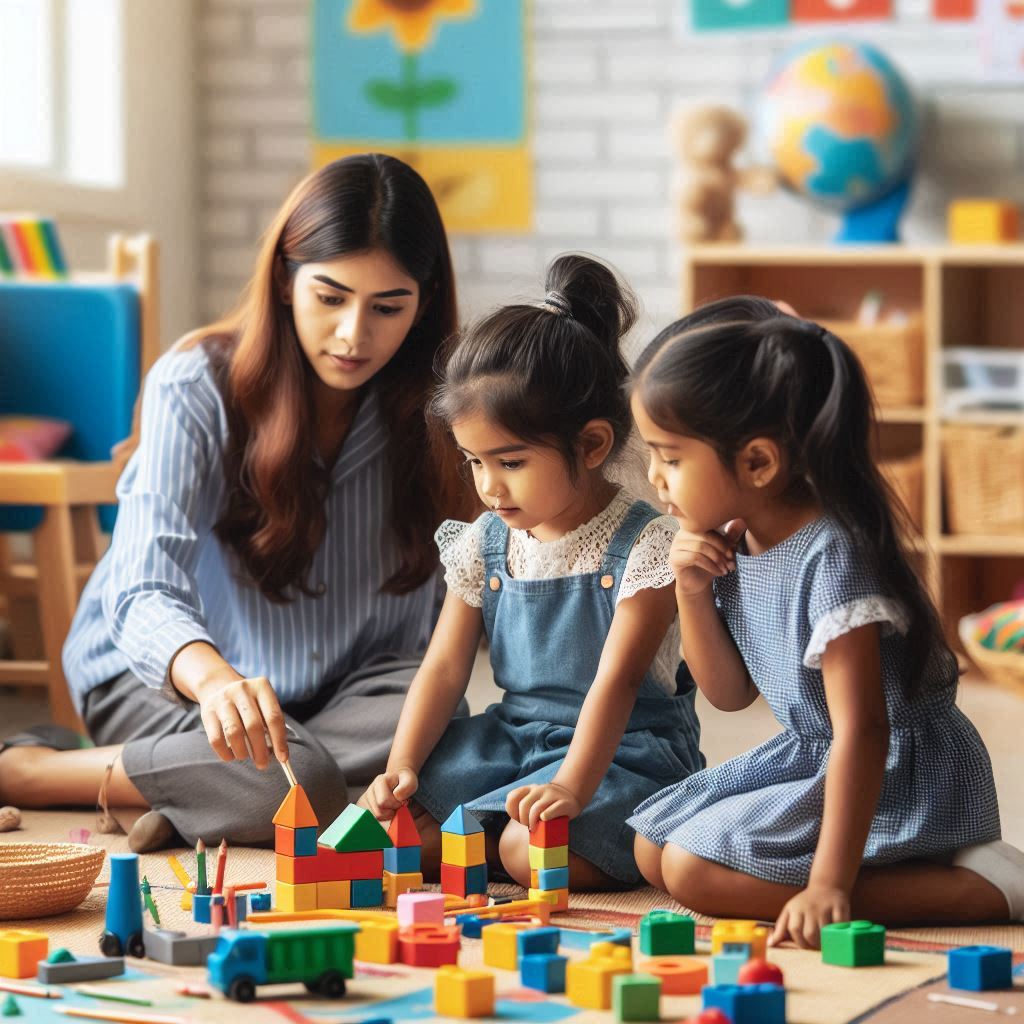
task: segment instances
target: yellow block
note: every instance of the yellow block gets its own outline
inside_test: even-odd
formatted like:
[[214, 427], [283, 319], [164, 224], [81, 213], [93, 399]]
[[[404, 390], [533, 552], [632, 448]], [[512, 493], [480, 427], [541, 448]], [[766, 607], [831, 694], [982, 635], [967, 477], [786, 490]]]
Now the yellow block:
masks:
[[495, 998], [495, 978], [491, 972], [476, 970], [466, 970], [454, 965], [443, 965], [437, 971], [435, 989], [435, 1009], [439, 1016], [462, 1018], [489, 1017], [494, 1014]]
[[318, 883], [307, 883], [293, 884], [277, 881], [276, 886], [275, 905], [278, 910], [286, 912], [294, 912], [315, 911], [317, 907], [317, 893]]
[[485, 844], [485, 833], [480, 832], [465, 836], [447, 833], [442, 833], [442, 854], [441, 859], [443, 863], [465, 867], [486, 863]]
[[313, 883], [316, 888], [316, 909], [351, 909], [351, 882], [347, 880], [330, 881]]
[[571, 1004], [583, 1008], [607, 1010], [612, 1006], [612, 979], [615, 975], [632, 973], [632, 954], [629, 948], [610, 943], [596, 943], [591, 948], [591, 957], [584, 961], [572, 961], [567, 965], [566, 984], [566, 993]]
[[47, 959], [49, 938], [45, 933], [23, 929], [0, 931], [0, 976], [9, 978], [22, 979], [36, 976], [38, 961]]
[[1015, 204], [1003, 201], [982, 199], [961, 199], [950, 203], [948, 210], [948, 232], [950, 241], [957, 243], [998, 243], [1016, 240], [1018, 236], [1018, 210]]
[[531, 870], [538, 870], [544, 868], [555, 868], [568, 866], [568, 856], [569, 850], [568, 846], [542, 848], [530, 845], [529, 850], [529, 866]]
[[712, 955], [719, 953], [725, 943], [743, 943], [751, 946], [751, 959], [764, 959], [766, 955], [766, 947], [769, 929], [752, 920], [720, 920], [714, 924], [712, 931]]
[[541, 890], [534, 888], [530, 888], [528, 894], [530, 899], [542, 899], [552, 904], [552, 911], [559, 912], [568, 910], [568, 902], [569, 892], [568, 888], [552, 890]]
[[390, 918], [382, 917], [378, 920], [364, 920], [360, 922], [360, 929], [355, 938], [355, 959], [368, 962], [386, 964], [396, 963], [398, 959], [398, 922]]
[[423, 886], [423, 873], [392, 873], [384, 870], [383, 876], [385, 903], [387, 907], [393, 909], [397, 907], [397, 899], [399, 895], [412, 889], [417, 889]]
[[518, 969], [518, 933], [533, 926], [528, 924], [515, 922], [490, 925], [482, 930], [484, 963], [488, 966], [514, 971]]

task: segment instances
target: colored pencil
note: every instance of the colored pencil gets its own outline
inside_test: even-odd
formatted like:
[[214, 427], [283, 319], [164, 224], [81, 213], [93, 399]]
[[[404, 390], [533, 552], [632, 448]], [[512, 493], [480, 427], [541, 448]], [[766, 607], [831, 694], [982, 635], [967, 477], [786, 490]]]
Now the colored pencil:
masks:
[[222, 838], [218, 851], [215, 883], [213, 892], [218, 894], [223, 891], [224, 876], [226, 867], [227, 849], [226, 839]]
[[8, 981], [0, 980], [0, 991], [4, 992], [8, 992], [19, 995], [50, 999], [59, 999], [63, 998], [63, 994], [56, 990], [17, 984]]
[[155, 925], [159, 928], [160, 924], [159, 912], [153, 898], [150, 884], [147, 877], [144, 875], [140, 886], [145, 905], [151, 914]]
[[298, 785], [296, 777], [290, 765], [290, 761], [280, 762], [282, 769], [286, 775], [290, 785], [294, 787]]
[[178, 859], [175, 855], [170, 855], [167, 859], [170, 866], [173, 872], [186, 890], [190, 887], [192, 883], [190, 878]]
[[209, 889], [207, 884], [206, 867], [206, 848], [202, 838], [198, 838], [196, 849], [197, 868], [196, 895], [209, 895]]
[[188, 1019], [183, 1017], [154, 1014], [136, 1013], [111, 1009], [89, 1009], [78, 1007], [68, 1006], [66, 1007], [54, 1007], [55, 1011], [67, 1016], [97, 1020], [117, 1022], [117, 1024], [189, 1024]]
[[59, 277], [67, 277], [68, 269], [55, 224], [51, 218], [44, 218], [39, 221], [42, 236], [50, 261], [51, 267], [55, 275]]
[[76, 986], [75, 991], [89, 997], [140, 1006], [153, 1006], [152, 1000], [141, 997], [126, 995], [110, 990], [86, 984]]

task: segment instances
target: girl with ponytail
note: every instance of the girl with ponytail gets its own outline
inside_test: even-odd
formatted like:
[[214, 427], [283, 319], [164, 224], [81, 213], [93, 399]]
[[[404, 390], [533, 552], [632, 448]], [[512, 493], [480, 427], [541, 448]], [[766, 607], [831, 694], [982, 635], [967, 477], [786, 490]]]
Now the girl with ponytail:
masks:
[[[449, 590], [434, 637], [406, 700], [386, 770], [367, 790], [360, 801], [384, 821], [412, 797], [421, 835], [426, 870], [437, 864], [441, 823], [461, 804], [480, 816], [486, 830], [487, 860], [527, 887], [531, 883], [527, 833], [542, 820], [570, 816], [569, 867], [574, 889], [632, 885], [640, 880], [625, 819], [635, 805], [673, 780], [702, 767], [692, 681], [677, 681], [679, 639], [668, 556], [676, 524], [644, 502], [633, 501], [611, 483], [606, 471], [632, 430], [619, 341], [636, 319], [632, 300], [609, 269], [587, 256], [557, 258], [548, 271], [543, 302], [502, 307], [472, 327], [450, 347], [429, 411], [442, 444], [456, 444], [486, 511], [471, 524], [449, 521], [436, 534]], [[483, 631], [489, 639], [491, 665], [503, 699], [474, 718], [455, 718]], [[546, 879], [545, 890], [566, 887], [563, 873]]]
[[999, 840], [999, 817], [990, 760], [978, 733], [956, 706], [957, 664], [943, 637], [936, 611], [901, 544], [907, 516], [872, 461], [873, 406], [863, 370], [849, 348], [835, 335], [762, 299], [742, 297], [714, 302], [662, 331], [634, 368], [631, 407], [650, 454], [649, 478], [681, 525], [670, 554], [685, 657], [696, 683], [715, 707], [735, 712], [764, 695], [784, 731], [753, 751], [691, 776], [648, 799], [631, 816], [637, 860], [645, 877], [687, 906], [709, 915], [776, 920], [772, 939], [814, 948], [822, 926], [855, 916], [893, 925], [1019, 920], [1024, 910], [1024, 855]]

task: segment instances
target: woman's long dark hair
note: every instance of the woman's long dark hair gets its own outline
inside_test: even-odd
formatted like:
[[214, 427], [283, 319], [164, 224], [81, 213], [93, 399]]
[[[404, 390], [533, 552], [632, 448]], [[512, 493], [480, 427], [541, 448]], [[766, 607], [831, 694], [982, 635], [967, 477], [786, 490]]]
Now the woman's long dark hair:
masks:
[[711, 303], [669, 326], [644, 350], [634, 369], [632, 387], [652, 420], [666, 430], [696, 437], [713, 447], [730, 472], [743, 445], [759, 436], [774, 438], [788, 456], [790, 480], [783, 500], [815, 502], [848, 533], [866, 570], [879, 581], [886, 595], [901, 603], [908, 616], [904, 678], [910, 693], [919, 689], [933, 656], [953, 657], [946, 644], [938, 614], [900, 539], [909, 535], [909, 515], [880, 473], [870, 451], [876, 427], [873, 399], [863, 370], [854, 353], [837, 337], [816, 324], [782, 312], [775, 304], [757, 297], [741, 296]]

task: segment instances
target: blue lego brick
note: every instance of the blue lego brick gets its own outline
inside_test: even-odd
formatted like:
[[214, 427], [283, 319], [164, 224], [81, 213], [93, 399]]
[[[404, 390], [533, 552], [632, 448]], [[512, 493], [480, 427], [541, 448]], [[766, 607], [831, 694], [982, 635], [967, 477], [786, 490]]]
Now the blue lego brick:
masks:
[[702, 1010], [718, 1008], [735, 1024], [786, 1024], [785, 1007], [785, 989], [781, 986], [770, 984], [746, 985], [716, 985], [705, 986], [702, 990]]
[[459, 918], [458, 921], [462, 929], [461, 935], [466, 938], [480, 938], [484, 927], [499, 922], [499, 919], [493, 918], [481, 918], [475, 915], [467, 915]]
[[564, 993], [566, 985], [566, 973], [568, 957], [554, 953], [536, 953], [520, 957], [520, 965], [521, 983], [523, 987], [541, 991], [549, 994]]
[[315, 826], [295, 829], [294, 842], [294, 856], [298, 857], [303, 856], [316, 856], [317, 852], [317, 828]]
[[537, 888], [541, 890], [555, 890], [569, 887], [569, 868], [566, 866], [558, 868], [543, 868], [538, 870], [538, 883]]
[[557, 953], [559, 945], [561, 930], [556, 927], [540, 927], [519, 932], [517, 936], [517, 953], [520, 958], [526, 955], [550, 953]]
[[978, 991], [1004, 989], [1012, 987], [1012, 955], [1010, 949], [992, 946], [976, 945], [951, 949], [948, 953], [948, 983], [951, 988]]
[[392, 874], [407, 873], [419, 873], [421, 869], [421, 847], [416, 846], [396, 847], [384, 850], [384, 869]]
[[249, 895], [251, 912], [264, 912], [271, 911], [272, 901], [270, 892], [254, 892]]
[[713, 956], [713, 977], [715, 985], [734, 985], [738, 984], [739, 971], [750, 958], [749, 954], [739, 951], [724, 950]]
[[193, 921], [198, 923], [211, 924], [211, 912], [212, 894], [207, 895], [194, 895], [192, 905]]
[[351, 894], [350, 903], [352, 908], [374, 907], [379, 906], [383, 903], [383, 883], [381, 878], [365, 879], [351, 880]]
[[470, 866], [465, 868], [465, 891], [467, 895], [474, 894], [486, 894], [487, 890], [487, 864], [479, 864]]

